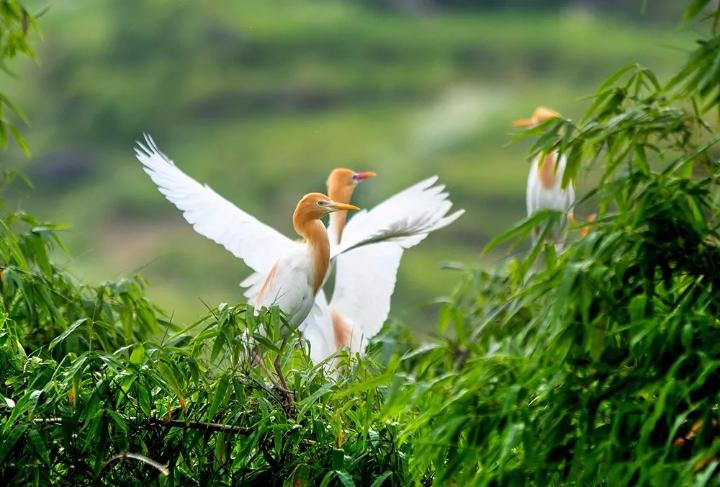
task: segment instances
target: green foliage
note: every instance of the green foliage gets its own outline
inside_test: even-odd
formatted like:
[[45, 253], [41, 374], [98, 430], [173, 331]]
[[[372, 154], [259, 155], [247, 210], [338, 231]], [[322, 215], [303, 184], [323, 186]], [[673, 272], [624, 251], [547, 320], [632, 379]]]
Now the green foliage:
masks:
[[[402, 432], [417, 442], [411, 473], [434, 471], [439, 482], [515, 485], [569, 483], [583, 485], [671, 485], [716, 482], [720, 442], [717, 417], [720, 356], [719, 342], [720, 241], [718, 237], [718, 185], [720, 169], [712, 149], [718, 140], [701, 114], [718, 107], [715, 67], [720, 51], [715, 37], [702, 41], [678, 76], [664, 85], [646, 68], [630, 65], [611, 76], [598, 90], [580, 125], [567, 120], [550, 121], [534, 131], [539, 137], [532, 154], [557, 149], [569, 156], [569, 179], [574, 178], [582, 164], [601, 164], [602, 183], [588, 196], [599, 206], [599, 216], [586, 237], [577, 239], [558, 255], [553, 246], [539, 242], [524, 261], [511, 261], [500, 274], [473, 273], [444, 311], [444, 320], [455, 329], [459, 339], [428, 350], [424, 359], [414, 366], [413, 383], [406, 394], [422, 404], [423, 413]], [[506, 233], [499, 241], [527, 237], [539, 221], [554, 215], [540, 215]], [[542, 250], [541, 266], [531, 266]], [[417, 399], [418, 389], [427, 392]]]
[[[73, 327], [28, 359], [16, 323], [6, 317], [2, 326], [5, 345], [1, 350], [5, 384], [1, 390], [6, 402], [0, 450], [0, 476], [18, 485], [38, 482], [57, 484], [65, 479], [74, 485], [99, 481], [109, 485], [155, 481], [165, 473], [170, 484], [253, 483], [279, 484], [282, 479], [293, 479], [309, 484], [370, 479], [390, 473], [397, 483], [405, 475], [403, 455], [395, 446], [398, 425], [381, 423], [375, 411], [382, 402], [382, 389], [369, 385], [387, 381], [377, 366], [369, 364], [351, 371], [335, 382], [321, 368], [310, 367], [305, 349], [292, 347], [276, 348], [271, 339], [279, 336], [279, 314], [276, 309], [254, 318], [250, 308], [221, 306], [196, 326], [195, 336], [182, 332], [159, 339], [133, 343], [113, 351], [91, 350], [54, 360], [48, 352], [79, 334]], [[282, 368], [291, 371], [287, 385], [294, 392], [290, 395], [271, 385], [263, 374], [277, 357]], [[259, 368], [251, 358], [253, 351], [248, 338], [252, 336], [266, 364]], [[138, 459], [116, 462], [128, 453], [139, 455]]]
[[[17, 324], [25, 346], [33, 349], [50, 343], [49, 351], [55, 350], [56, 356], [63, 356], [70, 352], [76, 353], [90, 349], [113, 350], [156, 333], [158, 324], [154, 308], [143, 295], [144, 282], [139, 278], [105, 283], [98, 286], [82, 286], [75, 283], [70, 275], [51, 264], [49, 254], [53, 246], [62, 245], [56, 232], [61, 226], [41, 223], [25, 213], [11, 212], [0, 221], [0, 274], [2, 285], [0, 291], [4, 304], [5, 318]], [[73, 340], [65, 341], [66, 335], [71, 335]]]
[[[35, 29], [35, 17], [17, 0], [1, 0], [0, 7], [0, 74], [11, 74], [6, 62], [20, 53], [30, 57], [34, 57], [34, 53], [28, 41], [29, 30]], [[25, 116], [22, 111], [15, 105], [10, 100], [2, 90], [0, 90], [0, 148], [7, 149], [10, 137], [14, 138], [18, 145], [27, 153], [29, 152], [27, 145], [17, 128], [8, 117], [8, 112], [26, 122]]]
[[[530, 132], [539, 136], [531, 153], [559, 150], [568, 156], [568, 182], [590, 166], [600, 168], [603, 177], [585, 201], [598, 207], [598, 219], [572, 227], [562, 251], [540, 238], [521, 259], [509, 259], [495, 271], [469, 271], [441, 309], [436, 340], [420, 345], [411, 330], [390, 324], [372, 344], [366, 358], [339, 356], [324, 364], [310, 365], [305, 342], [287, 332], [279, 310], [221, 305], [182, 330], [172, 325], [145, 297], [141, 280], [83, 286], [56, 265], [47, 252], [58, 243], [56, 228], [14, 211], [2, 214], [0, 334], [0, 476], [7, 484], [139, 484], [404, 485], [704, 485], [717, 483], [720, 452], [718, 397], [720, 387], [720, 253], [717, 139], [709, 113], [717, 111], [720, 46], [714, 26], [678, 74], [665, 83], [649, 69], [633, 65], [618, 71], [599, 87], [581, 121], [553, 120]], [[558, 215], [544, 213], [521, 222], [491, 244], [527, 240], [533, 230], [545, 231]], [[691, 2], [688, 22], [702, 14]]]

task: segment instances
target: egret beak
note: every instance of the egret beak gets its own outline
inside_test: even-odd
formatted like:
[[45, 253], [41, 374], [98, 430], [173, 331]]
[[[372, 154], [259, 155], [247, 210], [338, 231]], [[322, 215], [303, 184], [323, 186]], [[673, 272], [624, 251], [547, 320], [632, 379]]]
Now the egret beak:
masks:
[[360, 172], [356, 173], [356, 178], [358, 182], [363, 181], [366, 179], [377, 176], [376, 175], [376, 173], [372, 171], [367, 171], [363, 172]]
[[350, 211], [356, 211], [360, 210], [360, 208], [356, 206], [351, 204], [347, 204], [331, 201], [329, 206], [328, 207], [333, 211], [339, 211], [343, 210]]

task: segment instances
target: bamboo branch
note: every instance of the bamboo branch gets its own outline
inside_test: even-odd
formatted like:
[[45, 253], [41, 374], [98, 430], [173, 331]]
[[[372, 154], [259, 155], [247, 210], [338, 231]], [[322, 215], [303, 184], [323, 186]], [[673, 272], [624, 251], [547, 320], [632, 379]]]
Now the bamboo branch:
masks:
[[168, 419], [151, 418], [146, 420], [147, 424], [152, 426], [157, 425], [190, 429], [219, 432], [226, 432], [247, 435], [252, 433], [253, 429], [241, 426], [215, 423], [193, 422], [188, 422], [180, 420]]
[[169, 473], [168, 467], [150, 458], [143, 455], [129, 452], [123, 452], [110, 457], [103, 465], [98, 475], [98, 479], [108, 467], [115, 461], [121, 459], [125, 460], [130, 459], [142, 462], [155, 468], [160, 471], [163, 475], [167, 476]]
[[[172, 419], [148, 418], [141, 421], [148, 427], [162, 426], [175, 428], [192, 429], [215, 432], [224, 432], [245, 435], [251, 434], [254, 429], [235, 425], [177, 420]], [[33, 424], [60, 425], [64, 423], [63, 419], [58, 417], [50, 417], [46, 418], [33, 418]], [[138, 417], [127, 417], [128, 421], [138, 421]]]

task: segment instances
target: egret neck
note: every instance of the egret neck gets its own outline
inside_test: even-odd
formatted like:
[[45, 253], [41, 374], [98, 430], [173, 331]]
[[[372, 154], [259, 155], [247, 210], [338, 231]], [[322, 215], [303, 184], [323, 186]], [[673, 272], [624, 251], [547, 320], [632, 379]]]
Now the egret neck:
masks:
[[555, 184], [557, 175], [556, 160], [556, 154], [552, 151], [539, 161], [538, 172], [540, 181], [543, 187], [550, 190]]
[[360, 209], [353, 205], [334, 201], [319, 193], [310, 193], [299, 202], [293, 214], [293, 226], [296, 232], [305, 240], [311, 257], [312, 267], [312, 282], [313, 292], [316, 293], [323, 284], [329, 266], [330, 256], [330, 244], [328, 234], [325, 227], [320, 219], [330, 213], [340, 211], [344, 212], [351, 210], [355, 211]]

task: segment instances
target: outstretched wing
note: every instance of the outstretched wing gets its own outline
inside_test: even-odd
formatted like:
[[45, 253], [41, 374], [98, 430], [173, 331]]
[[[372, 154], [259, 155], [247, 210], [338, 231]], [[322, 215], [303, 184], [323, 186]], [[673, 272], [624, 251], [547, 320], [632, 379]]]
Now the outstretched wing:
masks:
[[368, 211], [363, 210], [355, 214], [345, 228], [341, 243], [331, 249], [331, 259], [356, 248], [380, 242], [392, 242], [404, 248], [413, 246], [420, 242], [431, 232], [449, 225], [465, 212], [461, 209], [449, 215], [446, 215], [452, 206], [442, 185], [432, 186], [437, 180], [437, 176], [433, 176], [400, 192]]
[[352, 328], [351, 350], [362, 354], [369, 340], [379, 332], [387, 318], [391, 307], [391, 298], [395, 288], [397, 272], [404, 249], [400, 245], [390, 242], [383, 242], [358, 248], [337, 257], [336, 264], [335, 284], [330, 307], [336, 317], [341, 317], [342, 321]]
[[[452, 205], [442, 185], [433, 186], [438, 177], [431, 177], [393, 196], [369, 211], [355, 216], [349, 222], [344, 232], [341, 247], [347, 242], [357, 246], [337, 256], [335, 261], [336, 269], [335, 287], [330, 304], [332, 318], [341, 320], [352, 328], [352, 351], [362, 353], [369, 339], [379, 332], [389, 313], [398, 269], [404, 249], [417, 244], [431, 232], [449, 224], [461, 215], [463, 210], [447, 215]], [[381, 242], [363, 246], [361, 242], [375, 239]]]
[[193, 227], [195, 231], [221, 245], [257, 272], [266, 273], [278, 258], [292, 250], [296, 243], [237, 207], [218, 194], [208, 186], [199, 183], [184, 173], [158, 149], [152, 138], [146, 134], [144, 143], [138, 142], [135, 152], [137, 158], [142, 164], [144, 170], [158, 187], [159, 191], [182, 212], [184, 217]]

